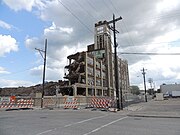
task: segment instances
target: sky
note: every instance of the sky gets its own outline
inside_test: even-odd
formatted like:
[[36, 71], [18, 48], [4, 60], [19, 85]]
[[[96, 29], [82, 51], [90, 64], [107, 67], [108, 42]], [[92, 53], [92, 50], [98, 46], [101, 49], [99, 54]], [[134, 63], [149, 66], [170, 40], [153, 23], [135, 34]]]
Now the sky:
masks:
[[[42, 83], [43, 59], [40, 54], [35, 48], [44, 50], [44, 45], [45, 39], [48, 39], [46, 77], [46, 81], [52, 81], [63, 80], [64, 72], [65, 72], [64, 67], [68, 64], [67, 57], [68, 55], [87, 50], [87, 45], [94, 43], [94, 24], [100, 21], [111, 20], [114, 13], [116, 17], [120, 17], [124, 18], [116, 23], [116, 29], [120, 32], [117, 34], [118, 50], [118, 56], [128, 61], [129, 66], [130, 84], [132, 85], [136, 85], [143, 89], [143, 83], [142, 68], [146, 69], [146, 76], [147, 88], [150, 88], [148, 81], [151, 77], [153, 81], [153, 87], [157, 90], [162, 83], [169, 84], [180, 83], [180, 62], [179, 64], [180, 55], [173, 55], [174, 54], [180, 53], [180, 0], [0, 0], [0, 87], [11, 87], [30, 86]], [[160, 54], [167, 53], [172, 55], [149, 55], [146, 53], [158, 53]], [[125, 53], [145, 53], [146, 55], [128, 54], [122, 54]]]

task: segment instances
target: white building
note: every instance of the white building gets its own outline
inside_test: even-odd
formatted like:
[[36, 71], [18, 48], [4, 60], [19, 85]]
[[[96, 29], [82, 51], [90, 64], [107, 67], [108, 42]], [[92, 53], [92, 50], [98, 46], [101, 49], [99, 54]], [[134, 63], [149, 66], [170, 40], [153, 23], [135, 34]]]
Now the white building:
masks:
[[163, 94], [167, 94], [171, 96], [175, 96], [173, 95], [176, 94], [174, 95], [179, 94], [180, 97], [180, 84], [167, 84], [165, 85], [160, 85], [160, 89]]

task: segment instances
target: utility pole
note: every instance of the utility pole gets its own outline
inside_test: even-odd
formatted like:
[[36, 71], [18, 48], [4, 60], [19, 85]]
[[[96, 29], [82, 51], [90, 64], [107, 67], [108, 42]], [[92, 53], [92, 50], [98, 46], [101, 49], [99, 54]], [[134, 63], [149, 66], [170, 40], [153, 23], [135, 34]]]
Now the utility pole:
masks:
[[146, 80], [145, 75], [146, 73], [144, 68], [140, 71], [142, 71], [144, 83], [145, 95], [145, 102], [147, 102], [146, 87]]
[[120, 88], [121, 100], [121, 107], [119, 102], [120, 101], [119, 98], [120, 100], [119, 93], [119, 75], [118, 68], [117, 53], [117, 47], [118, 45], [116, 41], [116, 33], [120, 33], [116, 30], [116, 25], [115, 25], [117, 21], [121, 20], [122, 19], [121, 15], [119, 18], [115, 18], [115, 16], [113, 13], [113, 20], [109, 21], [108, 24], [113, 23], [113, 27], [112, 25], [111, 30], [113, 31], [114, 41], [114, 63], [115, 61], [114, 66], [115, 81], [116, 93], [117, 109], [120, 110], [120, 109], [123, 110], [122, 94], [122, 88]]
[[[42, 85], [43, 89], [42, 87], [42, 93], [41, 104], [41, 108], [43, 108], [43, 101], [44, 95], [45, 81], [45, 75], [46, 65], [46, 61], [47, 47], [47, 38], [45, 41], [45, 50], [43, 50], [35, 48], [37, 50], [38, 50], [44, 61], [43, 75], [43, 87]], [[44, 57], [43, 54], [42, 53], [44, 53]]]

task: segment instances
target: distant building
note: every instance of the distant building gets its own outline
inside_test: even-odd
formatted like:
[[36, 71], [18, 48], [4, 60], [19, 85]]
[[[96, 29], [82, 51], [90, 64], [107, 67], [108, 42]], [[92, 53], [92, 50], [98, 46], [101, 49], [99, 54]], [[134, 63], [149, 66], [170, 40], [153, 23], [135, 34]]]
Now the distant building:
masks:
[[162, 94], [172, 96], [176, 95], [177, 92], [179, 97], [180, 95], [180, 84], [162, 84], [164, 85], [160, 85], [160, 89], [161, 93], [164, 93]]
[[[69, 95], [75, 96], [79, 95], [88, 96], [105, 96], [114, 97], [116, 92], [115, 87], [114, 61], [114, 54], [112, 53], [112, 49], [111, 34], [109, 25], [108, 25], [107, 21], [101, 22], [101, 21], [97, 23], [96, 22], [95, 27], [94, 44], [88, 45], [87, 47], [87, 51], [83, 52], [78, 52], [75, 54], [70, 55], [67, 57], [69, 61], [68, 65], [64, 67], [67, 72], [66, 71], [64, 78], [68, 80], [70, 85], [66, 86], [61, 86], [60, 89], [62, 91], [69, 91]], [[119, 84], [119, 85], [122, 89], [123, 93], [128, 93], [129, 91], [129, 80], [128, 63], [127, 61], [120, 58], [118, 58], [119, 80], [118, 78]]]

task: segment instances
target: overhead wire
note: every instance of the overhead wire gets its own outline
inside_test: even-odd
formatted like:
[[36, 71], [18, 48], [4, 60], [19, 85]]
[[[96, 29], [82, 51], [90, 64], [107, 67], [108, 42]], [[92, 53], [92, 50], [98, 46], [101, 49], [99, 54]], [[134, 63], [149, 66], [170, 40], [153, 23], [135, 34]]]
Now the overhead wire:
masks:
[[166, 12], [166, 15], [162, 15], [164, 14], [156, 16], [152, 16], [144, 18], [143, 19], [147, 20], [148, 19], [152, 19], [156, 20], [164, 18], [169, 18], [173, 16], [173, 17], [179, 15], [180, 15], [180, 10], [173, 10], [177, 12], [172, 13], [174, 14], [170, 13], [167, 14]]
[[[34, 69], [34, 66], [30, 66], [30, 67], [20, 70], [16, 72], [8, 73], [10, 74], [3, 75], [1, 76], [0, 74], [0, 78], [3, 77], [10, 76], [8, 75], [13, 75], [25, 72], [26, 71], [30, 71], [33, 67]], [[59, 61], [59, 59], [49, 56], [47, 57], [50, 58], [54, 60]]]
[[[124, 26], [126, 32], [127, 32], [129, 39], [129, 41], [127, 38], [128, 43], [132, 44], [134, 47], [134, 43], [132, 38], [129, 33], [127, 26], [123, 20], [122, 18], [122, 23]], [[109, 0], [110, 3], [116, 12], [118, 13], [118, 11], [111, 0]], [[120, 28], [124, 34], [124, 32], [123, 29], [120, 27]], [[120, 48], [120, 46], [117, 47]]]
[[109, 0], [109, 1], [112, 6], [116, 11], [118, 14], [118, 11], [114, 4], [113, 4], [112, 0]]
[[[125, 33], [121, 26], [119, 28], [121, 33]], [[126, 38], [125, 39], [127, 43], [128, 41], [128, 45], [131, 45], [130, 41]], [[119, 45], [118, 48], [120, 47]], [[121, 45], [122, 45], [122, 44], [121, 43]]]
[[180, 55], [180, 53], [146, 53], [134, 52], [136, 53], [130, 52], [120, 52], [121, 54], [130, 55]]
[[[122, 18], [122, 22], [126, 31], [128, 34], [128, 36], [132, 45], [134, 45], [133, 41], [128, 31], [128, 29], [126, 25], [123, 20]], [[115, 7], [112, 1], [111, 0], [109, 1], [112, 6], [114, 9], [114, 11], [115, 9], [118, 14], [118, 11]], [[113, 10], [112, 11], [109, 5], [108, 6], [105, 0], [103, 0], [105, 5], [110, 9], [112, 13], [114, 13]], [[120, 28], [122, 31], [124, 30], [120, 27]], [[128, 42], [129, 42], [129, 41], [128, 40]]]
[[79, 22], [80, 23], [91, 33], [94, 34], [94, 32], [82, 21], [81, 20], [78, 16], [74, 13], [64, 4], [63, 3], [62, 1], [58, 0], [58, 1], [70, 14], [76, 18]]
[[0, 76], [1, 77], [6, 77], [6, 76], [18, 74], [23, 72], [31, 70], [34, 66], [31, 66], [31, 67], [17, 71], [18, 72], [14, 72], [4, 75]]
[[[153, 20], [159, 20], [165, 18], [170, 18], [175, 17], [180, 15], [180, 10], [179, 9], [177, 10], [171, 10], [171, 13], [166, 14], [168, 13], [165, 14], [167, 15], [163, 15], [153, 16], [155, 15], [149, 16], [148, 14], [148, 18], [146, 15], [146, 17], [142, 17], [138, 19], [140, 20], [145, 20], [147, 21], [137, 23], [133, 25], [135, 25], [142, 24], [148, 22], [149, 24], [149, 20], [155, 21]], [[109, 0], [112, 4], [116, 10], [118, 12], [116, 7], [114, 5], [112, 1], [110, 0]], [[173, 13], [172, 15], [172, 11], [174, 11]]]
[[[173, 14], [162, 15], [154, 17], [151, 19], [151, 17], [146, 17], [152, 20], [156, 20], [166, 18], [173, 17], [177, 15], [180, 15], [180, 11], [179, 13], [180, 10], [175, 10], [176, 12], [177, 13]], [[134, 45], [135, 41], [134, 43], [133, 40], [128, 31], [127, 25], [126, 24], [122, 18], [123, 25], [124, 23], [125, 28], [128, 33], [129, 38], [133, 46], [136, 46]], [[116, 11], [117, 12], [118, 12], [117, 8], [115, 6], [112, 1], [113, 0], [109, 0], [109, 1], [113, 7]], [[147, 20], [147, 19], [146, 18], [146, 20]]]
[[82, 4], [78, 1], [80, 0], [75, 0], [75, 1], [81, 8], [82, 9], [90, 16], [92, 17], [90, 18], [94, 18], [92, 19], [97, 20], [87, 9], [86, 11], [86, 8], [82, 6]]
[[[95, 13], [99, 13], [96, 7], [93, 5], [92, 0], [91, 1], [90, 3], [89, 0], [86, 0], [87, 4], [95, 11], [97, 12]], [[104, 15], [100, 14], [100, 15], [102, 18], [106, 18]]]
[[124, 46], [131, 47], [136, 47], [137, 46], [138, 47], [143, 46], [147, 46], [151, 44], [152, 45], [162, 44], [173, 43], [180, 43], [180, 41], [171, 41], [169, 42], [157, 42], [147, 43], [135, 42], [135, 45], [131, 46], [130, 44], [123, 44]]
[[129, 33], [127, 26], [123, 20], [122, 21], [122, 22], [127, 33], [129, 38], [132, 45], [134, 46], [134, 42], [132, 38]]
[[[59, 1], [74, 17], [82, 24], [92, 33], [93, 33], [92, 30], [89, 29], [78, 17], [74, 14], [73, 13], [70, 9], [61, 2]], [[132, 45], [135, 46], [141, 46], [139, 45], [134, 45], [135, 41], [134, 43], [128, 31], [126, 24], [125, 24], [123, 20], [123, 23], [128, 34], [128, 36], [130, 40]], [[93, 6], [93, 4], [88, 1], [87, 2], [90, 6], [92, 8], [95, 10], [97, 9]], [[116, 11], [118, 12], [112, 1], [111, 0], [109, 1]], [[156, 44], [167, 43], [169, 42], [161, 42], [157, 43], [151, 43], [149, 44]], [[76, 0], [79, 6], [84, 7], [80, 4], [81, 3], [77, 1], [79, 0]], [[88, 11], [83, 8], [82, 9], [85, 11]], [[87, 12], [90, 16], [91, 16], [89, 12]], [[107, 3], [104, 5], [108, 6]], [[145, 43], [148, 45], [149, 43]], [[95, 19], [94, 16], [93, 19]], [[144, 42], [143, 44], [145, 44]], [[132, 47], [131, 45], [130, 47]], [[162, 19], [162, 16], [161, 17]]]
[[108, 9], [109, 7], [109, 9], [113, 14], [113, 11], [106, 2], [105, 0], [102, 0], [104, 4]]
[[149, 24], [150, 21], [155, 21], [162, 22], [163, 20], [164, 19], [171, 18], [175, 17], [180, 16], [180, 11], [176, 12], [178, 13], [171, 14], [173, 13], [169, 14], [156, 16], [153, 16], [143, 17], [143, 20], [142, 17], [139, 19], [138, 20], [142, 21], [137, 23], [131, 24], [129, 25], [131, 26], [143, 24]]

